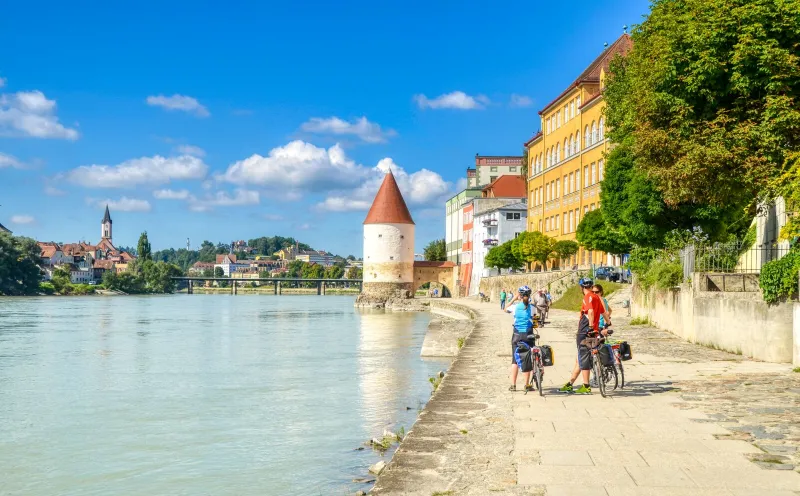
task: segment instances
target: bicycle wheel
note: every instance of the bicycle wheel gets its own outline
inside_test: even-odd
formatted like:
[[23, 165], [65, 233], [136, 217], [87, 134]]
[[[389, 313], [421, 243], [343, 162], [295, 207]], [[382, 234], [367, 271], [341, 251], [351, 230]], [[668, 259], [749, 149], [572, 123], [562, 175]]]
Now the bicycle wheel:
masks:
[[603, 370], [603, 366], [600, 362], [599, 356], [595, 353], [593, 356], [593, 368], [597, 382], [598, 387], [600, 390], [601, 396], [605, 398], [607, 396], [605, 380]]
[[616, 390], [618, 386], [618, 376], [617, 372], [616, 367], [612, 365], [613, 366], [605, 366], [606, 382], [609, 385], [613, 379], [613, 390]]
[[532, 373], [533, 381], [537, 390], [538, 390], [540, 396], [543, 396], [542, 385], [541, 367], [537, 359], [534, 363]]
[[624, 369], [622, 364], [620, 360], [617, 365], [619, 378], [620, 378], [620, 389], [624, 389], [625, 385], [625, 382]]

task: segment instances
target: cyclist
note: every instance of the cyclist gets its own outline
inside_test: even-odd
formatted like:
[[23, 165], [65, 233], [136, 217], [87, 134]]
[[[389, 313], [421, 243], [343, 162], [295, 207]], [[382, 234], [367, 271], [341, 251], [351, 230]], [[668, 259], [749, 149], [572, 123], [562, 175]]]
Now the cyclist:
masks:
[[[606, 328], [611, 326], [610, 315], [605, 310], [604, 304], [599, 296], [592, 292], [593, 283], [592, 279], [584, 278], [579, 281], [584, 295], [576, 339], [578, 350], [578, 356], [575, 367], [569, 381], [558, 391], [566, 393], [591, 394], [591, 388], [589, 382], [589, 378], [592, 367], [592, 356], [589, 347], [581, 343], [591, 334], [596, 335], [600, 333], [607, 336], [607, 329], [600, 329], [599, 322], [601, 316], [605, 318]], [[573, 384], [579, 375], [583, 376], [583, 385], [575, 391]]]
[[547, 314], [548, 306], [547, 299], [543, 289], [539, 289], [536, 294], [534, 298], [535, 306], [536, 304], [537, 315], [542, 326], [544, 325], [546, 312]]
[[[604, 291], [603, 287], [599, 284], [595, 284], [592, 288], [592, 292], [597, 295], [602, 299], [605, 309], [606, 313], [611, 317], [612, 311], [607, 299], [604, 296]], [[600, 316], [599, 326], [601, 329], [605, 327], [605, 319], [603, 315]]]
[[[511, 384], [508, 391], [516, 391], [516, 384], [518, 373], [518, 367], [514, 357], [518, 342], [524, 340], [533, 334], [532, 306], [530, 302], [531, 290], [528, 286], [521, 286], [518, 291], [521, 302], [515, 305], [507, 307], [506, 312], [511, 313], [514, 317], [513, 329], [511, 345], [512, 349]], [[523, 376], [526, 386], [526, 390], [532, 390], [532, 386], [528, 386], [530, 376], [530, 372], [524, 372]], [[517, 299], [516, 295], [512, 303]]]

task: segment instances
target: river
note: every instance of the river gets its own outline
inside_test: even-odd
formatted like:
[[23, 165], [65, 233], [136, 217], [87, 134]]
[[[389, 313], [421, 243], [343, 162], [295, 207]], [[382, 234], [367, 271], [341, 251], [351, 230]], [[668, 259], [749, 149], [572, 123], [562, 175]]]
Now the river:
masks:
[[352, 478], [367, 476], [367, 467], [382, 458], [370, 449], [356, 450], [367, 439], [380, 436], [384, 429], [410, 428], [431, 391], [428, 377], [447, 367], [449, 361], [420, 359], [419, 353], [430, 316], [417, 313], [366, 313], [353, 309], [353, 296], [174, 295], [170, 296], [0, 298], [0, 493], [23, 495], [196, 495], [347, 494], [370, 486], [351, 483]]

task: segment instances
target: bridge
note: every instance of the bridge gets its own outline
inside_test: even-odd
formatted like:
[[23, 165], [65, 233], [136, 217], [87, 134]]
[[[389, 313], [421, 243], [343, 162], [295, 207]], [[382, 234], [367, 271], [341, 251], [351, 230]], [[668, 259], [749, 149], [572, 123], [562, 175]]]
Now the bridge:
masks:
[[307, 279], [301, 278], [250, 278], [246, 279], [211, 277], [197, 277], [184, 276], [170, 278], [180, 283], [184, 281], [187, 285], [187, 294], [193, 294], [195, 282], [200, 282], [204, 284], [206, 281], [217, 282], [225, 282], [231, 284], [231, 294], [238, 294], [238, 285], [251, 282], [264, 282], [272, 284], [274, 294], [281, 295], [283, 287], [293, 287], [297, 288], [304, 284], [312, 283], [316, 284], [317, 294], [322, 295], [326, 294], [326, 290], [329, 285], [335, 286], [349, 284], [353, 284], [361, 287], [363, 279], [331, 279], [311, 278]]

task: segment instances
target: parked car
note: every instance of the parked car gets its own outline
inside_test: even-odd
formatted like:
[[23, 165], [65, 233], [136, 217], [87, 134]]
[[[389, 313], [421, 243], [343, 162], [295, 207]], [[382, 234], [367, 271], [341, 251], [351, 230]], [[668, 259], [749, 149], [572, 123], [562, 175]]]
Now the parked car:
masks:
[[607, 280], [613, 282], [617, 282], [621, 279], [621, 275], [614, 267], [606, 266], [597, 268], [595, 272], [595, 279], [600, 280]]

